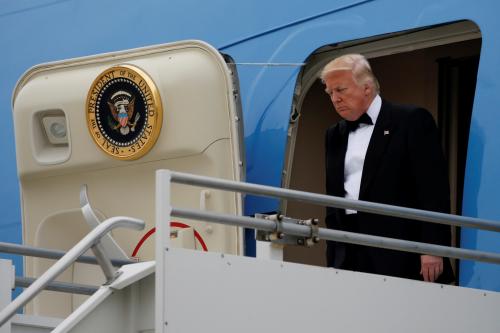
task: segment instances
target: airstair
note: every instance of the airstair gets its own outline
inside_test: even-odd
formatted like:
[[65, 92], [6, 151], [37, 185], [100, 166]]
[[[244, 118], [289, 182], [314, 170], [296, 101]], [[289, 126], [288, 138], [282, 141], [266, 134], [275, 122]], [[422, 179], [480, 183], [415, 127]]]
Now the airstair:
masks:
[[[56, 278], [56, 276], [90, 248], [108, 280], [66, 318], [52, 320], [53, 332], [192, 332], [196, 331], [225, 332], [285, 331], [290, 332], [319, 331], [358, 332], [362, 331], [381, 332], [472, 332], [500, 332], [500, 322], [496, 317], [500, 302], [500, 293], [384, 276], [290, 263], [273, 259], [285, 240], [312, 245], [322, 239], [464, 259], [500, 263], [500, 254], [404, 241], [320, 228], [313, 222], [275, 216], [250, 217], [171, 206], [172, 183], [228, 191], [303, 201], [319, 205], [333, 206], [386, 215], [404, 217], [437, 223], [496, 231], [500, 229], [496, 222], [379, 204], [201, 176], [163, 170], [156, 172], [156, 261], [127, 264], [115, 270], [107, 252], [120, 253], [112, 239], [102, 237], [111, 229], [119, 226], [139, 229], [144, 225], [141, 221], [127, 217], [113, 217], [95, 225], [92, 231], [11, 303], [0, 312], [0, 326], [6, 332], [21, 332], [19, 315], [9, 322], [15, 312]], [[174, 217], [194, 219], [260, 230], [270, 242], [260, 242], [261, 247], [273, 248], [254, 258], [172, 247], [169, 221]], [[40, 327], [50, 319], [30, 317], [32, 325], [27, 325], [31, 332], [43, 332]], [[86, 219], [93, 219], [92, 208], [82, 191], [82, 212]]]

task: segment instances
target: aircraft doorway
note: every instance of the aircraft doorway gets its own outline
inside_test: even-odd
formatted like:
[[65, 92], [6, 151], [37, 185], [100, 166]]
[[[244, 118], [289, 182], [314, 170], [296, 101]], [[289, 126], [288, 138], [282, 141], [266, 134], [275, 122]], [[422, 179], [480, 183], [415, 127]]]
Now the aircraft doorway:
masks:
[[[340, 120], [334, 110], [321, 82], [317, 76], [322, 67], [330, 60], [341, 54], [350, 53], [362, 53], [369, 59], [374, 73], [380, 82], [382, 97], [395, 103], [420, 105], [430, 111], [435, 119], [441, 134], [443, 147], [449, 163], [452, 209], [452, 213], [461, 213], [462, 198], [469, 129], [477, 74], [477, 69], [481, 45], [480, 31], [472, 22], [461, 22], [456, 24], [379, 38], [369, 41], [347, 42], [345, 47], [338, 45], [321, 48], [310, 57], [299, 79], [289, 133], [288, 155], [284, 185], [290, 188], [318, 193], [325, 193], [324, 134], [327, 128]], [[284, 252], [284, 259], [288, 261], [322, 266], [326, 265], [325, 252], [326, 246], [324, 241], [310, 250], [295, 246], [286, 246]], [[294, 202], [283, 202], [282, 210], [289, 216], [300, 218], [319, 217], [324, 228], [325, 208]], [[428, 43], [430, 36], [436, 37], [443, 30], [464, 31], [462, 39], [450, 39], [444, 36], [439, 43]], [[453, 230], [453, 243], [459, 244], [456, 235], [458, 230]], [[381, 42], [391, 46], [381, 51]]]

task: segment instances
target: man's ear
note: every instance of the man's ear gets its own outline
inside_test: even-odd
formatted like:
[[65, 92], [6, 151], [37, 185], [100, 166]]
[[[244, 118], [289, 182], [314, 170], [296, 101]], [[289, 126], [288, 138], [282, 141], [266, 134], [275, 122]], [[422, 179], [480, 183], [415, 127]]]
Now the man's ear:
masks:
[[371, 85], [367, 83], [365, 83], [364, 86], [364, 90], [365, 96], [371, 96], [373, 92]]

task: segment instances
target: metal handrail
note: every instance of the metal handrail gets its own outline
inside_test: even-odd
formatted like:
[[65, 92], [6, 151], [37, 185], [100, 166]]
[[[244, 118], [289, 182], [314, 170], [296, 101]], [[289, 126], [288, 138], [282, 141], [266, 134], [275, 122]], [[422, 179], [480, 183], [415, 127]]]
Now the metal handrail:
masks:
[[[500, 254], [451, 247], [397, 239], [324, 228], [318, 228], [318, 237], [321, 239], [383, 248], [418, 253], [461, 259], [467, 259], [500, 264]], [[278, 230], [278, 222], [264, 219], [210, 212], [172, 207], [171, 215], [176, 217], [207, 221], [217, 223], [274, 232]], [[282, 222], [279, 230], [285, 234], [304, 237], [309, 237], [311, 234], [311, 226]]]
[[[27, 256], [50, 259], [59, 259], [63, 257], [67, 252], [53, 249], [39, 248], [25, 245], [2, 242], [0, 242], [0, 253], [4, 253], [22, 255]], [[91, 256], [82, 256], [74, 260], [77, 262], [91, 264], [98, 264], [97, 259]], [[119, 267], [127, 264], [136, 263], [132, 260], [112, 259], [111, 258], [111, 262], [114, 266]]]
[[[45, 287], [44, 290], [54, 291], [66, 293], [86, 295], [92, 295], [98, 290], [97, 286], [82, 284], [70, 283], [58, 281], [48, 283]], [[37, 278], [15, 276], [15, 286], [23, 288], [29, 287]]]
[[[168, 184], [170, 182], [196, 186], [203, 186], [215, 189], [289, 199], [313, 204], [354, 210], [383, 215], [450, 225], [475, 228], [500, 232], [500, 222], [441, 213], [349, 199], [306, 192], [220, 179], [177, 172], [162, 170], [165, 174]], [[469, 259], [500, 264], [500, 254], [410, 241], [323, 228], [319, 228], [318, 237], [322, 239], [389, 249], [442, 256], [461, 259]], [[255, 218], [171, 207], [170, 213], [172, 216], [202, 220], [223, 224], [228, 224], [253, 228], [261, 230], [274, 232], [278, 230], [278, 222]], [[290, 235], [309, 237], [312, 233], [311, 226], [280, 222], [280, 231]]]
[[0, 312], [0, 327], [6, 322], [15, 314], [17, 310], [23, 306], [44, 289], [44, 287], [52, 281], [67, 268], [74, 263], [76, 259], [92, 247], [98, 243], [100, 239], [110, 231], [118, 227], [123, 227], [138, 230], [142, 230], [146, 224], [143, 221], [128, 217], [112, 217], [103, 222], [92, 230], [60, 259], [36, 280], [26, 289], [12, 302]]
[[[106, 278], [107, 283], [110, 283], [116, 276], [117, 270], [110, 261], [109, 256], [117, 258], [126, 259], [128, 258], [124, 251], [122, 250], [110, 235], [103, 235], [102, 238], [91, 247], [93, 253]], [[80, 201], [81, 211], [85, 221], [92, 229], [98, 226], [101, 222], [91, 205], [88, 196], [86, 183], [80, 187]]]
[[477, 229], [500, 232], [500, 222], [490, 220], [460, 216], [423, 210], [357, 200], [347, 199], [340, 197], [331, 196], [288, 189], [279, 188], [263, 185], [253, 184], [221, 179], [178, 172], [169, 171], [171, 174], [171, 181], [176, 183], [197, 186], [205, 186], [210, 188], [258, 195], [276, 198], [280, 198], [320, 205], [344, 209], [348, 209], [377, 214], [421, 221], [455, 226], [476, 228]]

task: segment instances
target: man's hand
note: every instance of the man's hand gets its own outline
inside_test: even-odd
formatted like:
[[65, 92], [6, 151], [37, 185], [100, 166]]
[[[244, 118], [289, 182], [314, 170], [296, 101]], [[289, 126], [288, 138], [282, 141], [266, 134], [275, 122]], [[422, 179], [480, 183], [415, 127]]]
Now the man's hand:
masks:
[[430, 255], [421, 255], [421, 269], [420, 274], [423, 275], [424, 281], [433, 282], [442, 274], [443, 270], [443, 259], [444, 258]]

